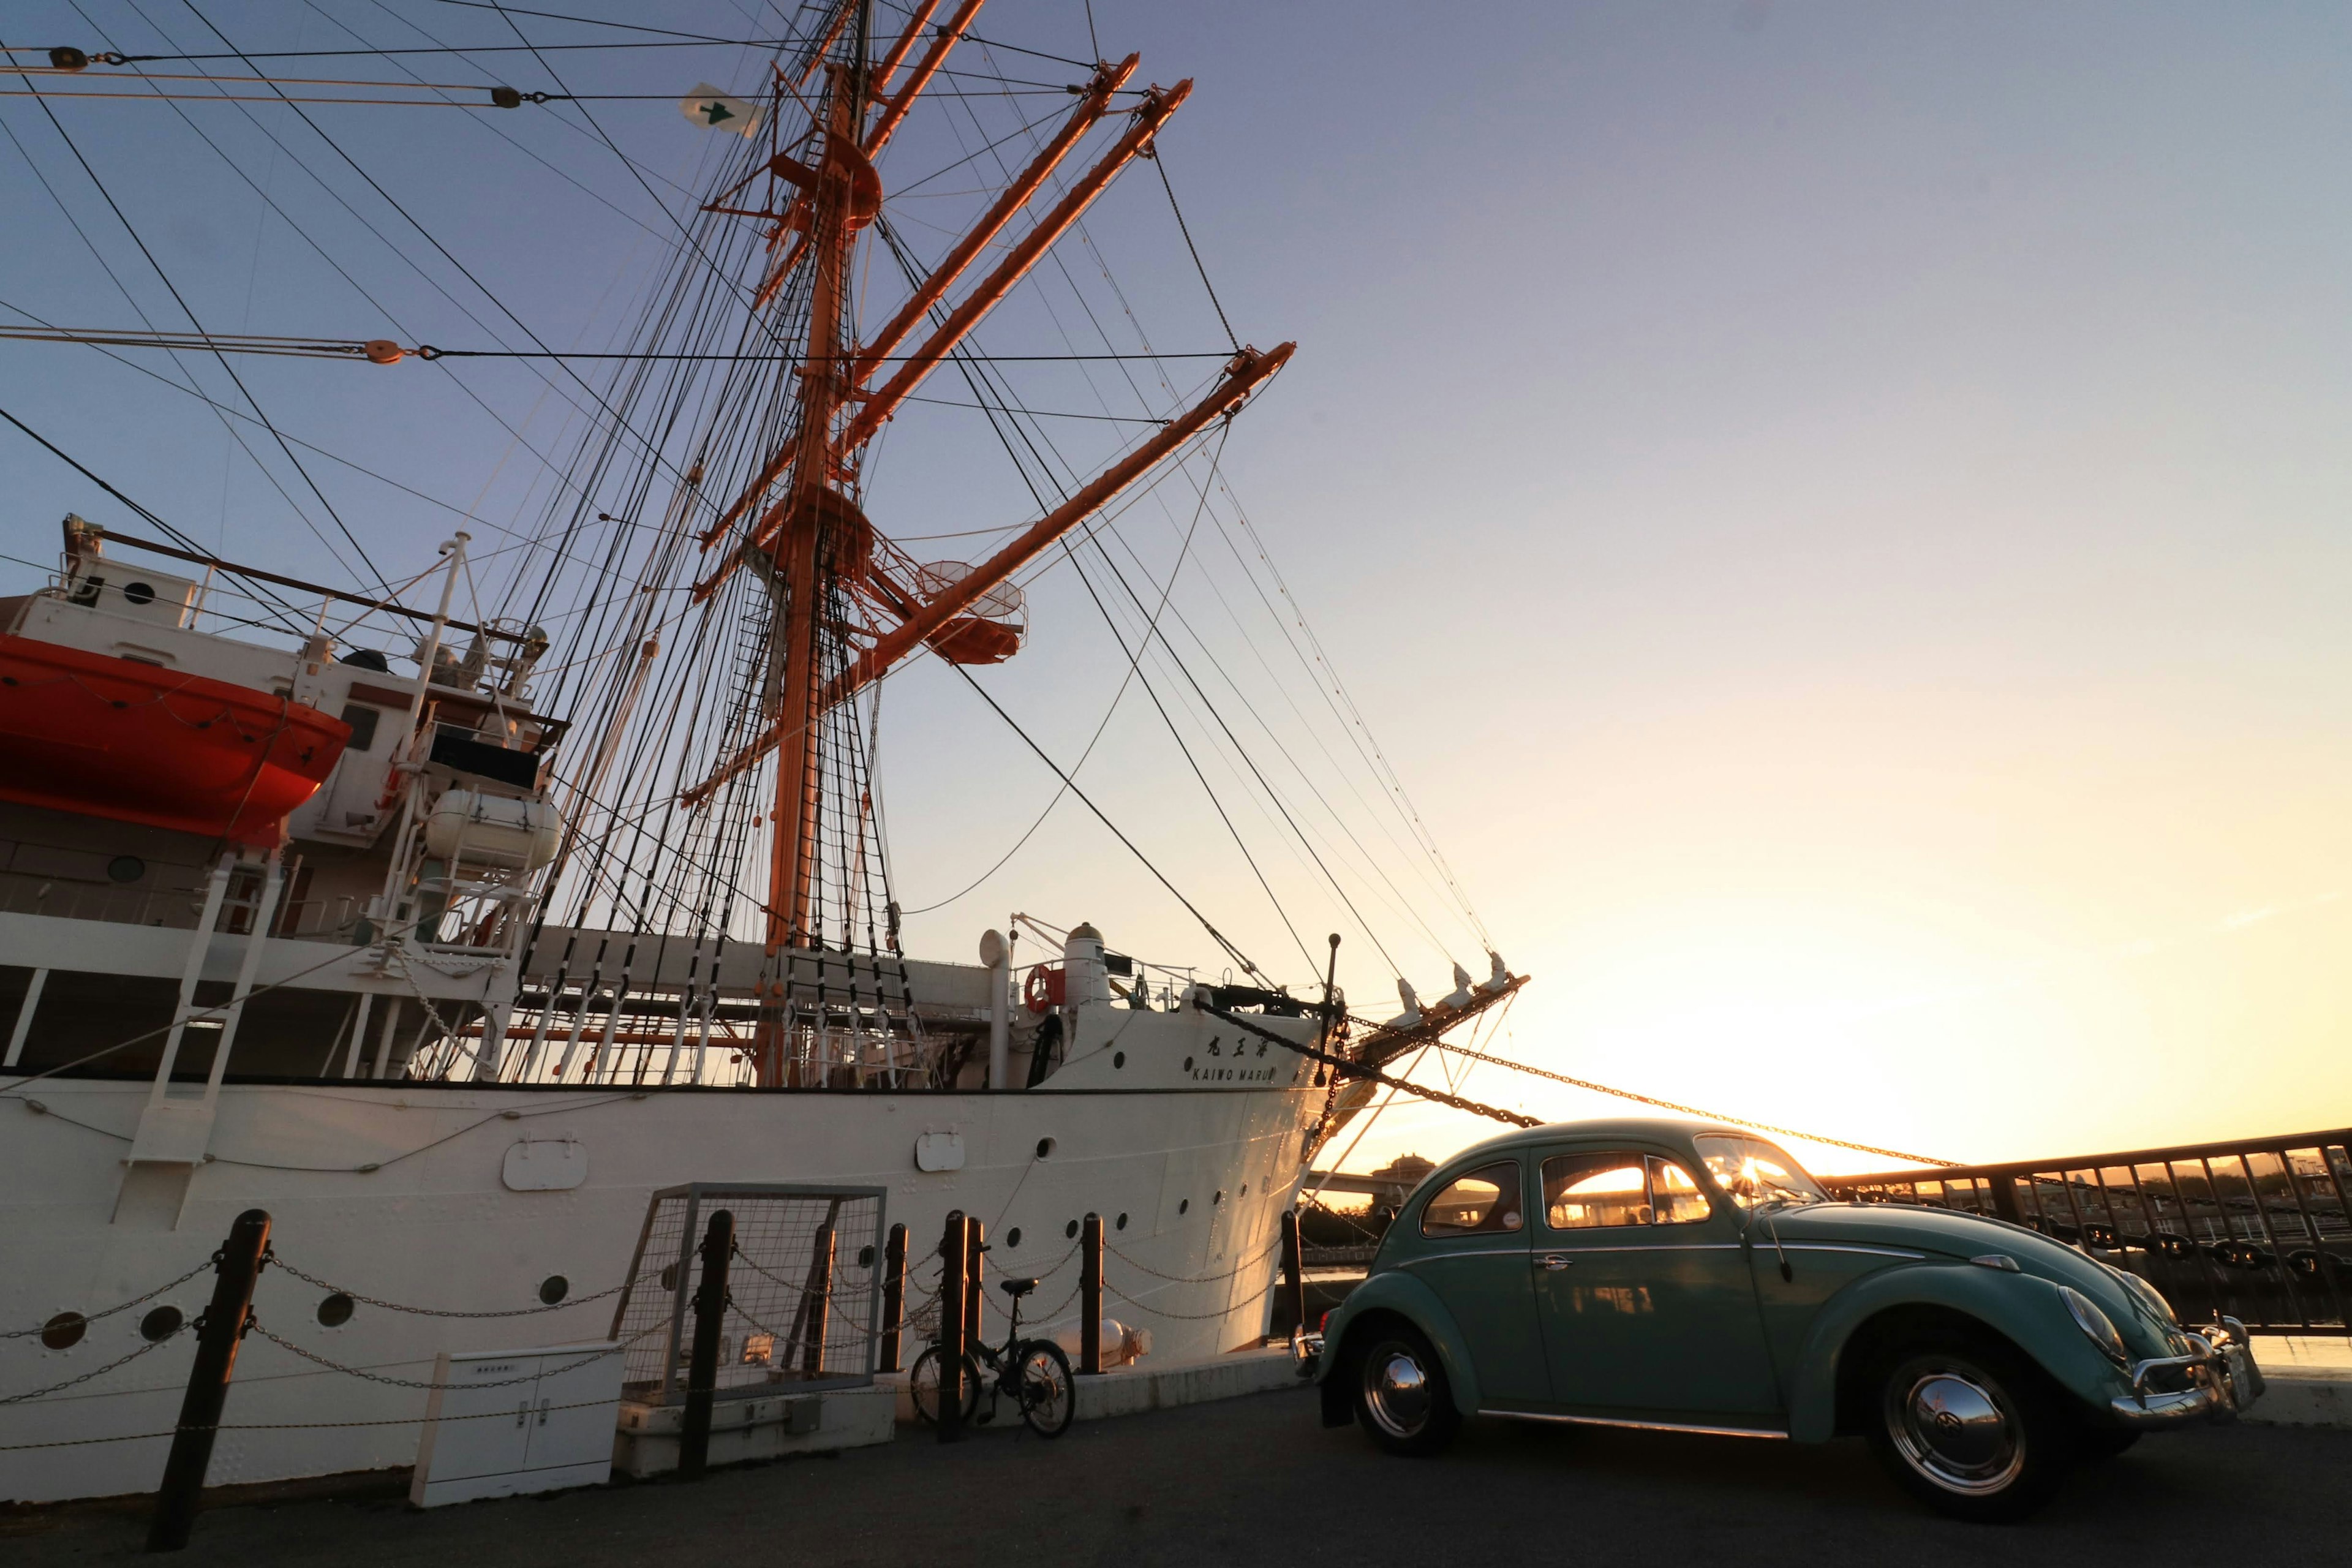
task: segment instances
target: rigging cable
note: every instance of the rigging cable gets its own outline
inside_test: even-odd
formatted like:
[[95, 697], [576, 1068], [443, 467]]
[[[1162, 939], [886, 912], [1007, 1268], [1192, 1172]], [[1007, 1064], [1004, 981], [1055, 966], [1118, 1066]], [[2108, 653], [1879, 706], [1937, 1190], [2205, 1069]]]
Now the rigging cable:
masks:
[[1164, 157], [1156, 139], [1150, 150], [1151, 161], [1160, 176], [1186, 245], [1209, 299], [1236, 353], [1240, 352], [1241, 345], [1225, 314], [1191, 235], [1165, 168]]
[[[225, 354], [215, 356], [252, 410], [355, 552], [379, 586], [388, 586], [388, 581], [296, 456], [283, 437], [278, 432]], [[42, 110], [102, 199], [117, 217], [189, 321], [201, 333], [201, 322], [185, 300], [49, 106], [44, 100]], [[297, 515], [340, 557], [333, 545], [297, 507]]]
[[1248, 973], [1270, 984], [1263, 971], [1224, 936], [1129, 837], [988, 692], [962, 665], [950, 665], [1014, 732], [1138, 860], [1194, 918], [1220, 947]]
[[1437, 1039], [1432, 1042], [1439, 1050], [1591, 1091], [1706, 1120], [1721, 1121], [1813, 1142], [1930, 1166], [1953, 1167], [1960, 1163], [1931, 1156], [1878, 1147], [1716, 1112], [1580, 1079]]

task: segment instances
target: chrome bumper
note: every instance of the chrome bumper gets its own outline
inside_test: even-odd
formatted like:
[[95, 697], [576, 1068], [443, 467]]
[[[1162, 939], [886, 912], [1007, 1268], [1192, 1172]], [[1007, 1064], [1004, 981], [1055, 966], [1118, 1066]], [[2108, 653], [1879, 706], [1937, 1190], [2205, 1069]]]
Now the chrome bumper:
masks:
[[[2188, 1334], [2192, 1348], [2189, 1354], [2140, 1361], [2131, 1368], [2132, 1392], [2111, 1400], [2110, 1413], [2118, 1423], [2133, 1428], [2158, 1429], [2232, 1415], [2254, 1404], [2266, 1388], [2243, 1324], [2225, 1317], [2210, 1330]], [[2154, 1373], [2169, 1369], [2184, 1370], [2192, 1386], [2183, 1390], [2150, 1394], [2147, 1386]]]
[[1300, 1331], [1293, 1335], [1289, 1346], [1297, 1375], [1302, 1380], [1314, 1380], [1318, 1375], [1324, 1338], [1320, 1332]]

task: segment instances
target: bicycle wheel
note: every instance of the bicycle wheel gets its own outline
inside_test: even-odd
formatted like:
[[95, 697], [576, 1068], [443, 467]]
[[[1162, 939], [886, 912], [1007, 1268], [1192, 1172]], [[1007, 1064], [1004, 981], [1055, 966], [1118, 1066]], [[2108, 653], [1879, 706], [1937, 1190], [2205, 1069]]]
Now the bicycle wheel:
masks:
[[1022, 1345], [1015, 1360], [1015, 1383], [1024, 1421], [1039, 1436], [1049, 1438], [1059, 1436], [1074, 1420], [1076, 1386], [1069, 1361], [1058, 1344], [1048, 1341], [1033, 1341]]
[[[909, 1394], [919, 1419], [925, 1425], [936, 1425], [940, 1407], [940, 1387], [946, 1360], [940, 1346], [935, 1344], [925, 1349], [917, 1359], [909, 1373]], [[970, 1356], [965, 1357], [961, 1405], [964, 1423], [971, 1425], [977, 1410], [981, 1391], [981, 1372]]]

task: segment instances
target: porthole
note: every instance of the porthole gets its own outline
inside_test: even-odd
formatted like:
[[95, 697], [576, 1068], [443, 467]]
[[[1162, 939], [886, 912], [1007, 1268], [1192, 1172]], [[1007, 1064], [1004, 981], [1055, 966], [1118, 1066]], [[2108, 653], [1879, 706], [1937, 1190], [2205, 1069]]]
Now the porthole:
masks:
[[342, 1292], [335, 1292], [325, 1297], [319, 1305], [316, 1314], [318, 1323], [328, 1328], [339, 1327], [348, 1322], [353, 1314], [354, 1303], [351, 1296]]
[[107, 875], [113, 882], [125, 884], [138, 881], [146, 874], [146, 863], [137, 856], [121, 855], [110, 859], [107, 868]]
[[164, 1305], [152, 1309], [141, 1321], [139, 1327], [142, 1339], [151, 1343], [162, 1342], [180, 1331], [184, 1321], [183, 1311], [175, 1306]]
[[560, 1275], [551, 1275], [542, 1281], [538, 1293], [542, 1303], [552, 1306], [565, 1300], [569, 1292], [569, 1282], [567, 1277]]
[[1055, 1139], [1049, 1136], [1040, 1139], [1035, 1146], [1035, 1157], [1041, 1161], [1052, 1155], [1056, 1146]]
[[1223, 1204], [1226, 1195], [1223, 1190], [1220, 1189], [1213, 1193], [1212, 1201], [1213, 1205]]
[[1189, 1212], [1189, 1197], [1180, 1200], [1179, 1210], [1180, 1216]]
[[1115, 1069], [1123, 1068], [1126, 1059], [1126, 1055], [1123, 1050], [1115, 1052], [1113, 1065]]
[[1128, 1226], [1129, 1215], [1123, 1212], [1117, 1215], [1114, 1227], [1122, 1231]]
[[75, 1311], [63, 1311], [53, 1316], [45, 1322], [40, 1331], [40, 1340], [45, 1348], [55, 1351], [67, 1350], [79, 1343], [86, 1333], [87, 1321], [83, 1315]]
[[1244, 1198], [1248, 1195], [1249, 1188], [1245, 1183], [1239, 1190], [1239, 1195]]
[[873, 1268], [876, 1255], [874, 1247], [869, 1244], [860, 1248], [857, 1259], [858, 1267], [866, 1268]]
[[132, 605], [142, 605], [152, 603], [156, 598], [156, 591], [152, 585], [142, 581], [134, 581], [125, 584], [121, 590], [124, 599]]
[[1183, 1070], [1188, 1073], [1193, 1071], [1194, 1058], [1187, 1056], [1183, 1064]]
[[1006, 1245], [1010, 1247], [1017, 1247], [1020, 1244], [1023, 1230], [1018, 1226], [1013, 1226], [1006, 1234]]
[[1071, 1219], [1066, 1226], [1066, 1238], [1074, 1238], [1077, 1237], [1080, 1228], [1078, 1220]]

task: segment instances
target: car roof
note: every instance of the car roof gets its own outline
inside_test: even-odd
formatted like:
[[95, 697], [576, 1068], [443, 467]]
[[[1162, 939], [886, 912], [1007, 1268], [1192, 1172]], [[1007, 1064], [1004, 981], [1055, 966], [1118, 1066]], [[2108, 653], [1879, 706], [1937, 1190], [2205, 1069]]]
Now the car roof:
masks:
[[1451, 1169], [1475, 1158], [1509, 1154], [1530, 1145], [1545, 1145], [1570, 1139], [1580, 1142], [1622, 1140], [1630, 1143], [1684, 1145], [1696, 1133], [1709, 1133], [1765, 1138], [1766, 1134], [1720, 1122], [1693, 1118], [1632, 1117], [1591, 1119], [1544, 1124], [1508, 1131], [1470, 1146], [1440, 1163], [1440, 1169]]

